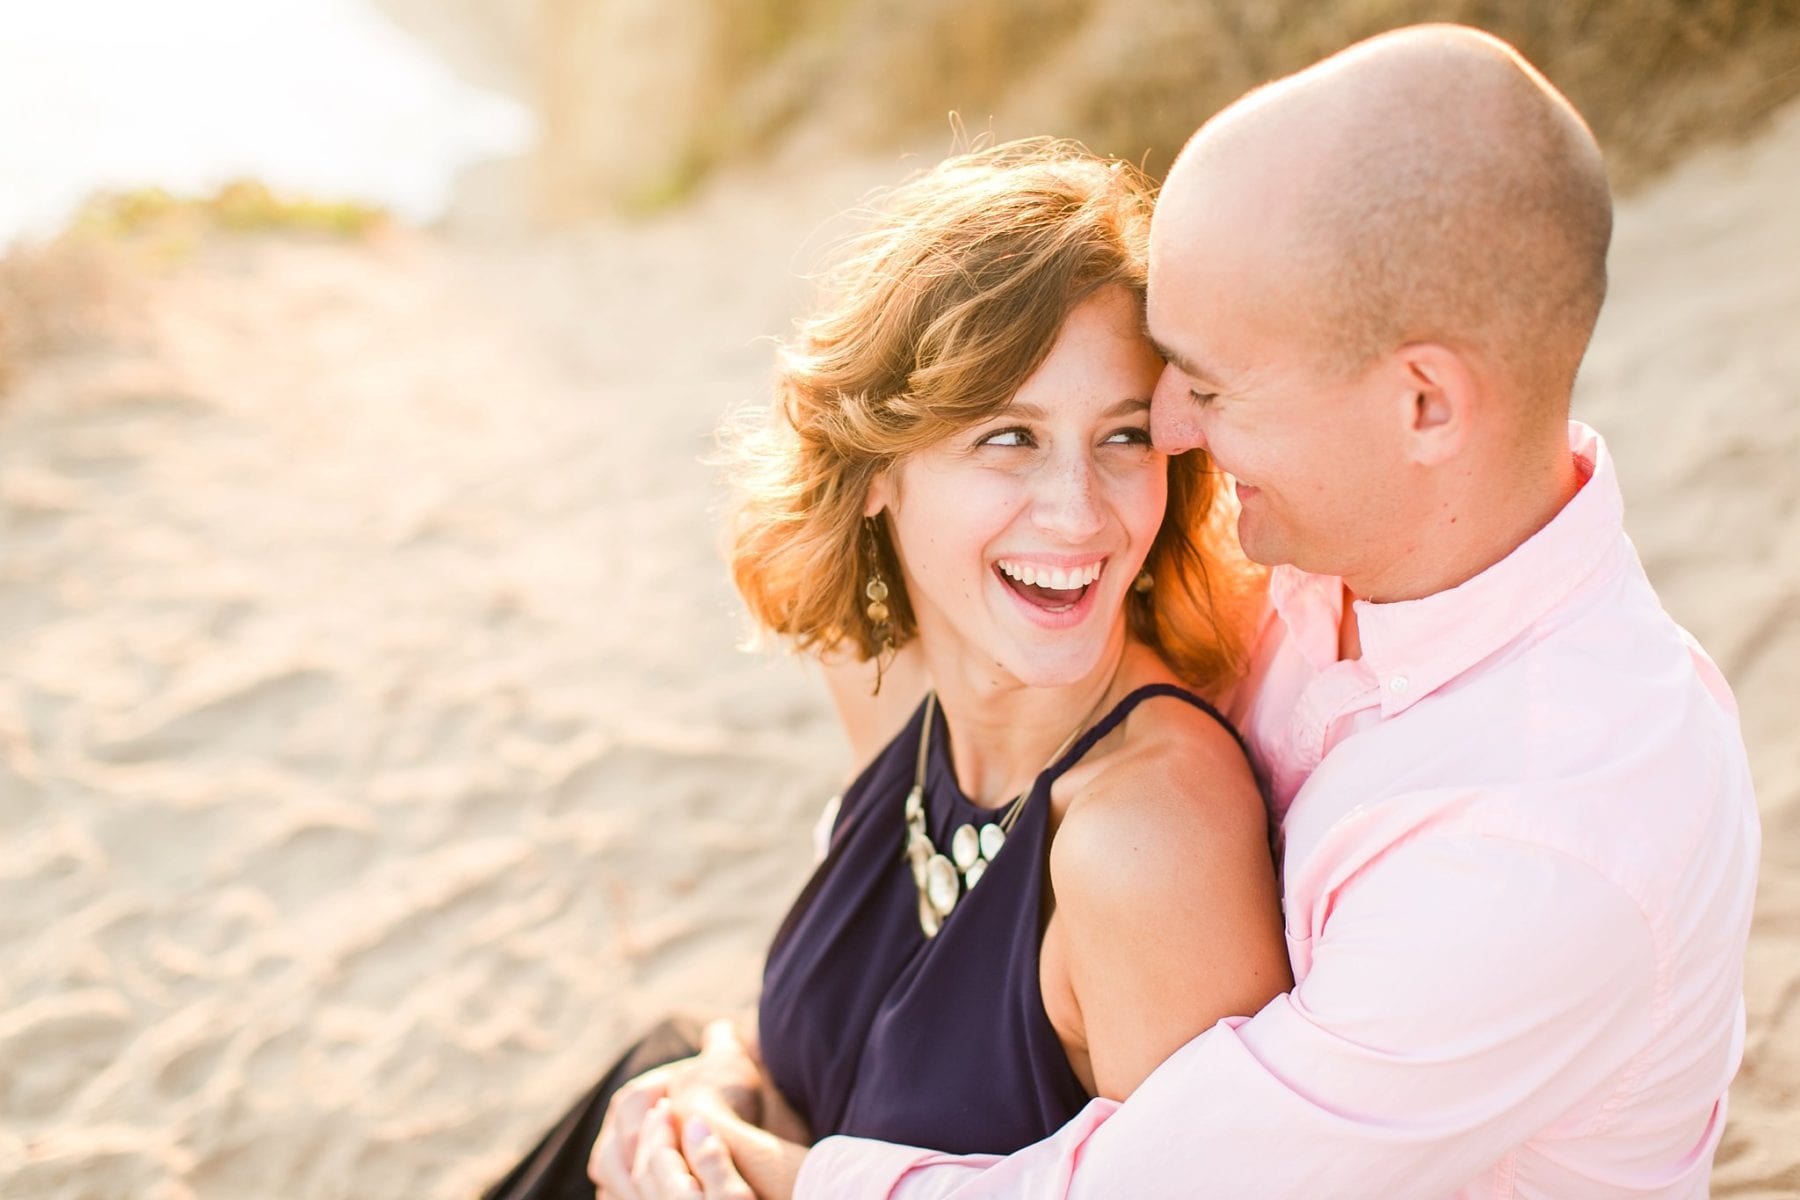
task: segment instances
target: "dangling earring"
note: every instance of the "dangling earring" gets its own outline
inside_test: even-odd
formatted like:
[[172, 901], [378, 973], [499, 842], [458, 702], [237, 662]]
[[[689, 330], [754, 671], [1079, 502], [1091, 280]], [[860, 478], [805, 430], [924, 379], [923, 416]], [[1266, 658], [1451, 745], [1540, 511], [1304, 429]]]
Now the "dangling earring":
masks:
[[891, 657], [894, 651], [893, 631], [890, 610], [887, 604], [889, 589], [881, 574], [874, 518], [868, 518], [866, 550], [868, 565], [868, 579], [864, 589], [866, 601], [865, 614], [871, 626], [871, 635], [875, 645], [876, 679], [872, 695], [878, 694], [884, 669], [883, 656]]
[[1142, 595], [1149, 593], [1154, 588], [1154, 577], [1148, 569], [1142, 569], [1135, 579], [1132, 586], [1135, 593]]

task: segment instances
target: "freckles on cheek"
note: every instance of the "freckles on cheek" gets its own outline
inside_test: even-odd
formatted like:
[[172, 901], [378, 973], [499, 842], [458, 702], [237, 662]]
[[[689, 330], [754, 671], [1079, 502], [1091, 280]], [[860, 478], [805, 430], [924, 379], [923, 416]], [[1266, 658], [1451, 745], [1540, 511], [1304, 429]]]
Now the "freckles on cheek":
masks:
[[1168, 482], [1165, 470], [1147, 478], [1129, 499], [1125, 508], [1138, 526], [1147, 526], [1153, 529], [1160, 524], [1168, 503]]

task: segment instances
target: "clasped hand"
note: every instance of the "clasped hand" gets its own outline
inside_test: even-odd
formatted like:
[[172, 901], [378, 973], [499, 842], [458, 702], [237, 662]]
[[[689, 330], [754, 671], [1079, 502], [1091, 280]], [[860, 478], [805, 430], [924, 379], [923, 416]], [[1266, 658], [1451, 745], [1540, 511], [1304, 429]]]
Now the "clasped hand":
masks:
[[[699, 1055], [649, 1071], [621, 1087], [610, 1103], [589, 1160], [589, 1175], [596, 1186], [597, 1200], [745, 1200], [786, 1198], [805, 1146], [781, 1140], [757, 1127], [765, 1118], [765, 1087], [761, 1068], [728, 1019], [707, 1025]], [[749, 1172], [762, 1190], [754, 1192], [733, 1156], [733, 1145], [761, 1169]]]

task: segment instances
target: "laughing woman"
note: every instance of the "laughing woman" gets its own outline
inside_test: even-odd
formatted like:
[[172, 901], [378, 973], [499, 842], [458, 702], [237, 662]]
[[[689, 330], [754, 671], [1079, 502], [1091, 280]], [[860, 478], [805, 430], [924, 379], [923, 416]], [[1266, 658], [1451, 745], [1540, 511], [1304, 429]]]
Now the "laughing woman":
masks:
[[[731, 530], [734, 578], [759, 623], [829, 663], [842, 714], [867, 764], [845, 793], [823, 859], [777, 933], [764, 973], [757, 1052], [719, 1035], [699, 1058], [615, 1089], [624, 1069], [587, 1099], [588, 1122], [612, 1104], [592, 1159], [605, 1196], [684, 1194], [681, 1145], [697, 1177], [713, 1178], [725, 1148], [760, 1194], [791, 1187], [792, 1143], [842, 1132], [955, 1152], [1010, 1152], [1054, 1132], [1095, 1096], [1124, 1099], [1174, 1050], [1224, 1017], [1251, 1014], [1290, 985], [1262, 804], [1236, 735], [1208, 700], [1231, 683], [1235, 661], [1225, 552], [1213, 544], [1215, 481], [1198, 453], [1171, 461], [1151, 447], [1148, 402], [1163, 365], [1141, 330], [1149, 195], [1136, 172], [1061, 143], [1032, 140], [956, 157], [889, 194], [878, 223], [830, 280], [825, 303], [784, 350], [776, 401], [761, 428], [734, 441], [741, 497]], [[684, 1082], [735, 1075], [741, 1119], [712, 1109], [707, 1124], [676, 1125]]]

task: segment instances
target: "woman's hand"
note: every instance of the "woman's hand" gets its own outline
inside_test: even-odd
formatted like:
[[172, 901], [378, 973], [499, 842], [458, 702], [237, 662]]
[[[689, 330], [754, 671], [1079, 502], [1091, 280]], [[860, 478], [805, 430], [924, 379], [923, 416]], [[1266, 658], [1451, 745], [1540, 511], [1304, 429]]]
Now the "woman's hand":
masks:
[[757, 1063], [738, 1037], [729, 1019], [710, 1023], [704, 1031], [701, 1054], [644, 1073], [621, 1087], [611, 1100], [589, 1159], [588, 1174], [605, 1200], [650, 1200], [659, 1193], [645, 1193], [635, 1178], [643, 1134], [654, 1106], [673, 1100], [726, 1113], [753, 1122], [761, 1117], [762, 1077]]
[[698, 1104], [675, 1102], [669, 1108], [680, 1123], [683, 1151], [695, 1179], [702, 1184], [704, 1200], [736, 1200], [753, 1194], [761, 1200], [790, 1200], [808, 1145], [788, 1140], [746, 1121], [735, 1114], [702, 1098]]
[[735, 1168], [728, 1149], [706, 1121], [698, 1115], [679, 1120], [666, 1099], [652, 1105], [643, 1124], [631, 1176], [632, 1183], [644, 1200], [756, 1200], [755, 1194]]

